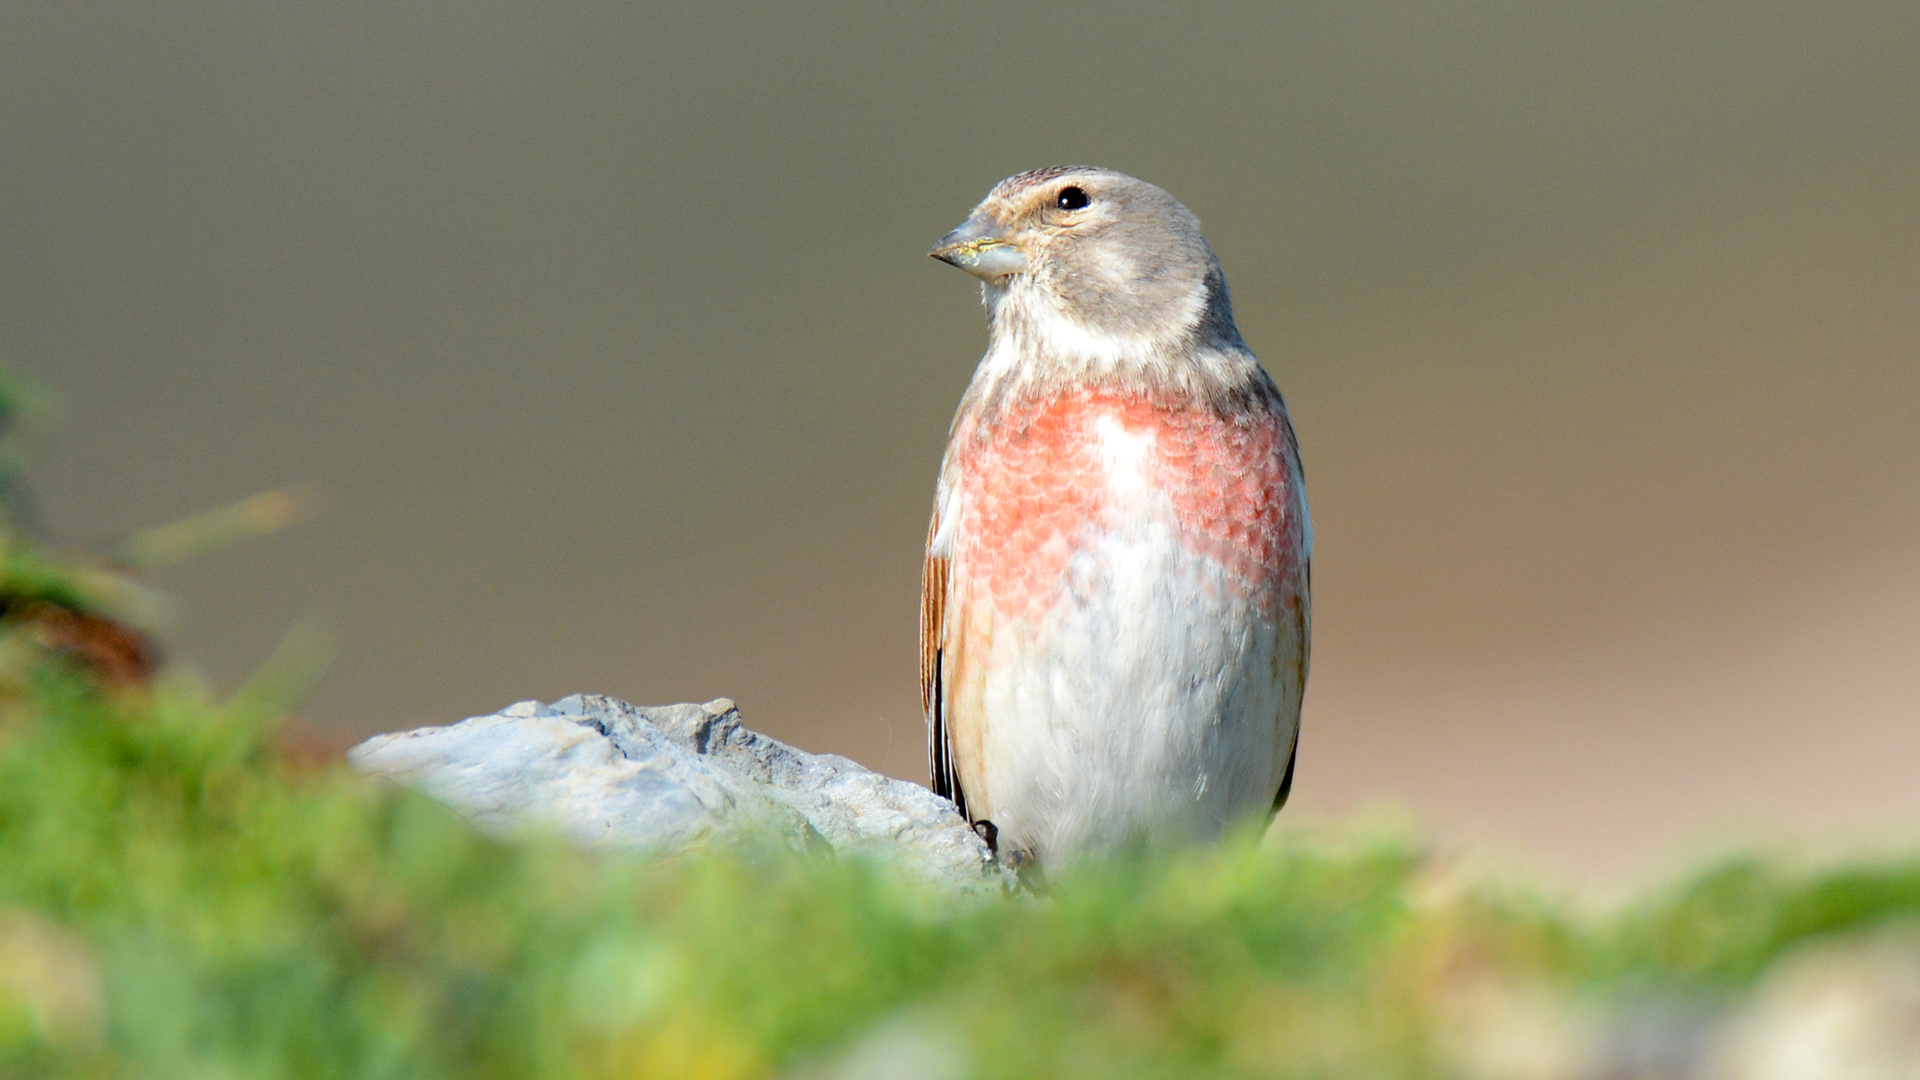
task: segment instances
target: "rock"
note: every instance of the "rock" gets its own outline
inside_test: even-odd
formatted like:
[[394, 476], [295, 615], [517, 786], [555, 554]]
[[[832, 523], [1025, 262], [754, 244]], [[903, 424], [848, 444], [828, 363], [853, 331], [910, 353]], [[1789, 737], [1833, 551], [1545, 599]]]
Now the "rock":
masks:
[[771, 838], [795, 850], [880, 855], [922, 877], [969, 892], [1000, 893], [1013, 887], [1013, 876], [999, 865], [950, 802], [919, 786], [875, 773], [842, 756], [809, 754], [746, 728], [731, 700], [644, 708], [602, 695], [573, 695], [554, 703], [525, 702], [453, 725], [377, 736], [348, 752], [354, 767], [417, 787], [485, 828], [502, 832], [530, 822], [549, 822], [581, 845], [641, 848], [667, 854], [729, 839]]
[[931, 1014], [909, 1015], [893, 1017], [865, 1035], [839, 1057], [789, 1074], [790, 1080], [958, 1080], [970, 1075], [966, 1042], [961, 1033]]
[[1920, 1075], [1920, 931], [1909, 924], [1834, 942], [1815, 941], [1779, 962], [1762, 982], [1749, 1008], [1729, 1026], [1706, 1080], [1912, 1080]]

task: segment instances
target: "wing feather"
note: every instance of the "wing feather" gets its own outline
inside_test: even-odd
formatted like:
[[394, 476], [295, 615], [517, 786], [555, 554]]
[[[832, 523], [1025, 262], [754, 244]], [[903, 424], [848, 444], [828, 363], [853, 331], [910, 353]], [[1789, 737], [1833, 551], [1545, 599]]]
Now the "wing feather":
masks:
[[936, 512], [929, 529], [929, 548], [924, 565], [920, 623], [921, 657], [920, 678], [924, 710], [927, 721], [930, 786], [935, 793], [953, 801], [961, 814], [971, 821], [953, 757], [945, 712], [945, 609], [947, 597], [949, 561], [946, 556], [933, 554], [932, 545], [941, 525]]
[[[1292, 482], [1296, 487], [1302, 534], [1300, 545], [1300, 578], [1298, 602], [1295, 609], [1297, 640], [1299, 644], [1296, 671], [1296, 685], [1303, 701], [1308, 671], [1311, 645], [1311, 591], [1312, 527], [1308, 513], [1304, 487], [1304, 469], [1301, 462], [1297, 437], [1282, 404], [1281, 419]], [[1294, 733], [1282, 779], [1271, 812], [1277, 815], [1289, 799], [1296, 769], [1301, 722], [1301, 713], [1296, 703]]]
[[[1311, 626], [1309, 599], [1310, 566], [1303, 562], [1302, 571], [1302, 591], [1296, 612], [1299, 649], [1295, 669], [1295, 683], [1303, 699], [1308, 666]], [[1300, 712], [1297, 702], [1294, 710], [1295, 728], [1286, 765], [1272, 808], [1272, 813], [1277, 815], [1289, 799], [1294, 779], [1297, 760], [1300, 731]]]

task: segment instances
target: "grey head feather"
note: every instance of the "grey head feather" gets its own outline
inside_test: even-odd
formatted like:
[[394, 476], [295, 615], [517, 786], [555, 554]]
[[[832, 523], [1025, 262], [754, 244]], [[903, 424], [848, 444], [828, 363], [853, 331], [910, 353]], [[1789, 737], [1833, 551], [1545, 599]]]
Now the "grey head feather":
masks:
[[[962, 413], [987, 418], [999, 413], [1004, 404], [1075, 385], [1100, 384], [1133, 392], [1198, 396], [1224, 411], [1279, 408], [1279, 392], [1237, 332], [1225, 276], [1194, 214], [1162, 188], [1110, 169], [1075, 166], [1032, 170], [999, 183], [933, 254], [981, 277], [993, 341], [962, 404]], [[993, 249], [990, 260], [945, 256], [969, 245]]]
[[[1028, 270], [1016, 279], [987, 285], [988, 304], [995, 306], [997, 288], [1026, 290], [1030, 301], [1043, 301], [1093, 334], [1127, 336], [1172, 345], [1177, 337], [1190, 346], [1239, 344], [1224, 274], [1201, 232], [1199, 219], [1163, 188], [1119, 172], [1091, 166], [1057, 166], [1021, 173], [997, 185], [974, 213], [995, 218], [1028, 252]], [[1070, 211], [1059, 208], [1059, 193], [1075, 188], [1085, 193], [1086, 206]]]

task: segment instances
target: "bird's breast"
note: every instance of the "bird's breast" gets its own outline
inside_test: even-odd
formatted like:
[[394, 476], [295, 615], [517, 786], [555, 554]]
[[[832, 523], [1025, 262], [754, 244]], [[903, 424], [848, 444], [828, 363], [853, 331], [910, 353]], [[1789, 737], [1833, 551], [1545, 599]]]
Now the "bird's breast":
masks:
[[986, 428], [966, 426], [955, 432], [953, 471], [966, 513], [955, 555], [975, 584], [989, 594], [999, 618], [1037, 618], [1058, 600], [1074, 557], [1129, 532], [1157, 537], [1212, 567], [1220, 589], [1270, 615], [1276, 607], [1297, 601], [1292, 586], [1303, 555], [1304, 515], [1283, 412], [1258, 405], [1226, 413], [1203, 402], [1155, 400], [1143, 395], [1084, 388], [1002, 408]]

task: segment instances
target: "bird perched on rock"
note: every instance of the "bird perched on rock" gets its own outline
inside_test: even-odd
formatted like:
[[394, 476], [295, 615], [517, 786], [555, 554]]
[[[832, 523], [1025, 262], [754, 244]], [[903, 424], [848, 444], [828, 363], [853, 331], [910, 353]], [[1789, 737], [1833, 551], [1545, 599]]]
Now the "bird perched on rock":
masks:
[[923, 686], [933, 790], [952, 799], [1006, 860], [1052, 866], [1142, 842], [1151, 847], [1214, 836], [1236, 820], [1277, 810], [1290, 792], [1309, 648], [1309, 523], [1297, 443], [1280, 392], [1237, 332], [1223, 273], [1193, 214], [1160, 187], [1107, 169], [1054, 166], [1003, 180], [930, 254], [981, 279], [991, 341], [952, 422], [927, 543], [921, 621]]

